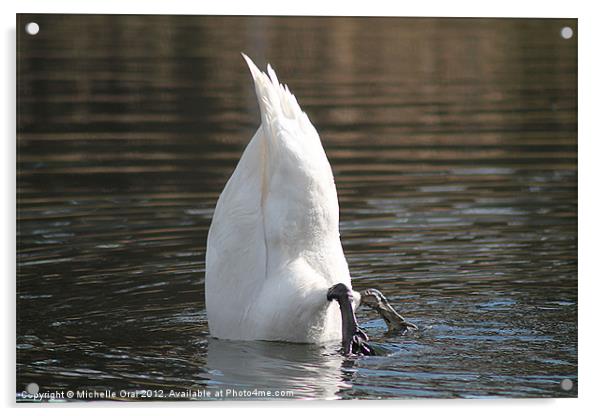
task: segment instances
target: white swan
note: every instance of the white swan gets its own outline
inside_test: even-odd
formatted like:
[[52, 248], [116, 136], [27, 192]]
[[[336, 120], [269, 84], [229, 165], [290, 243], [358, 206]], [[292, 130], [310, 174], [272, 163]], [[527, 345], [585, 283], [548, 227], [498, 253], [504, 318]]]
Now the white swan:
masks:
[[269, 76], [259, 70], [251, 60], [243, 54], [253, 78], [261, 115], [261, 125], [247, 146], [236, 168], [220, 196], [216, 206], [208, 236], [206, 258], [205, 298], [210, 332], [213, 337], [234, 340], [273, 340], [312, 343], [343, 339], [344, 352], [369, 353], [370, 349], [365, 342], [367, 338], [357, 325], [353, 311], [359, 305], [361, 296], [352, 290], [351, 279], [339, 236], [339, 207], [332, 171], [316, 130], [287, 87], [280, 84], [269, 63], [267, 69]]

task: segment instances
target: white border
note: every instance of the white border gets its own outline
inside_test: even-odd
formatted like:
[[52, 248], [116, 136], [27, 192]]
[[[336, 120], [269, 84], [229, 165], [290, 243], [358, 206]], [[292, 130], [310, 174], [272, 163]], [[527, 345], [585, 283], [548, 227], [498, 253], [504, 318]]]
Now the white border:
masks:
[[[254, 0], [250, 1], [229, 1], [193, 2], [189, 0], [22, 0], [15, 4], [2, 2], [3, 41], [2, 46], [2, 89], [5, 93], [1, 111], [4, 135], [1, 149], [4, 160], [1, 168], [3, 199], [1, 262], [4, 268], [3, 313], [4, 319], [1, 357], [3, 361], [0, 394], [11, 415], [23, 409], [27, 414], [44, 414], [57, 412], [61, 414], [80, 414], [82, 405], [91, 414], [103, 414], [107, 411], [126, 414], [144, 407], [144, 414], [164, 414], [167, 407], [178, 407], [178, 412], [196, 414], [216, 408], [232, 411], [271, 414], [315, 412], [319, 407], [336, 412], [399, 412], [454, 415], [505, 415], [509, 412], [544, 412], [550, 415], [587, 414], [597, 407], [597, 389], [600, 384], [600, 365], [598, 337], [600, 333], [598, 299], [602, 277], [598, 273], [596, 259], [601, 214], [601, 188], [597, 166], [602, 138], [600, 123], [601, 73], [599, 42], [602, 38], [600, 16], [590, 2], [562, 1], [510, 1], [496, 2], [457, 0], [451, 1], [405, 1], [399, 2], [374, 0], [361, 2], [301, 0], [295, 2]], [[478, 400], [358, 401], [341, 403], [313, 402], [284, 402], [164, 403], [103, 403], [36, 407], [14, 404], [15, 318], [15, 110], [15, 17], [16, 13], [105, 13], [136, 14], [260, 14], [445, 16], [470, 17], [552, 17], [579, 18], [578, 36], [579, 44], [579, 335], [579, 399], [531, 399], [482, 401]]]
[[575, 3], [566, 1], [534, 1], [506, 0], [502, 2], [483, 2], [458, 0], [452, 1], [384, 1], [380, 0], [368, 1], [321, 1], [317, 0], [279, 1], [256, 0], [248, 1], [243, 0], [194, 2], [188, 0], [150, 1], [115, 0], [95, 1], [67, 0], [30, 0], [21, 1], [18, 8], [20, 12], [37, 13], [45, 12], [60, 13], [112, 13], [135, 14], [247, 14], [254, 15], [267, 14], [271, 15], [286, 14], [370, 16], [395, 15], [404, 16], [442, 16], [475, 17], [493, 16], [504, 17], [559, 17], [570, 18], [577, 17]]

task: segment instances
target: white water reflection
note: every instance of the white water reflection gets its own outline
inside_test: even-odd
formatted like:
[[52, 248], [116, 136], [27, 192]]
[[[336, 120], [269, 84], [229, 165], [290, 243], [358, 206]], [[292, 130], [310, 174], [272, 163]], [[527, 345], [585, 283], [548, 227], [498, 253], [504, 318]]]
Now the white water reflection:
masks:
[[344, 380], [342, 371], [343, 357], [337, 353], [338, 345], [320, 346], [305, 344], [253, 341], [230, 341], [211, 338], [208, 345], [207, 362], [211, 379], [208, 383], [208, 387], [218, 387], [222, 389], [240, 389], [273, 391], [288, 390], [293, 392], [295, 398], [315, 398], [330, 399], [335, 398], [338, 391], [352, 386]]

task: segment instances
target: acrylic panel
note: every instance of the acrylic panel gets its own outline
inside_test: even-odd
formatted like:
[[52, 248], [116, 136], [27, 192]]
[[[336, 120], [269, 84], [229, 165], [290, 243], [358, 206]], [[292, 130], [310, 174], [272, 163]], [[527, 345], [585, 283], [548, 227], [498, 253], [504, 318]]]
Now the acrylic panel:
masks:
[[[77, 15], [17, 15], [17, 295], [16, 395], [18, 401], [125, 400], [246, 400], [540, 397], [577, 397], [577, 19], [492, 19], [241, 16]], [[390, 331], [379, 313], [362, 305], [354, 313], [376, 354], [342, 354], [340, 340], [324, 342], [265, 341], [257, 328], [291, 322], [290, 333], [305, 339], [303, 320], [316, 314], [300, 300], [292, 316], [288, 307], [306, 294], [287, 300], [286, 288], [274, 289], [271, 297], [247, 294], [248, 280], [215, 295], [216, 310], [236, 298], [243, 301], [226, 309], [244, 321], [256, 307], [268, 312], [243, 322], [240, 331], [254, 332], [258, 340], [217, 339], [210, 333], [205, 295], [207, 241], [218, 198], [262, 120], [252, 76], [240, 52], [247, 54], [263, 72], [269, 62], [316, 128], [333, 173], [338, 197], [340, 238], [354, 290], [378, 289], [417, 330]], [[293, 211], [302, 213], [305, 194], [296, 188], [294, 175], [272, 185], [262, 202], [281, 192], [290, 203], [277, 214], [262, 217], [275, 240], [295, 232], [312, 234], [312, 211], [282, 230], [275, 225]], [[214, 249], [216, 257], [228, 255], [223, 265], [254, 273], [248, 262], [276, 251], [235, 225], [234, 212], [224, 216], [224, 227], [235, 229], [239, 251]], [[307, 186], [329, 182], [323, 171], [307, 178]], [[274, 179], [270, 163], [257, 159], [255, 167]], [[289, 263], [304, 259], [309, 249], [301, 245]], [[327, 254], [314, 269], [326, 270], [333, 257]], [[309, 153], [299, 152], [300, 164]]]

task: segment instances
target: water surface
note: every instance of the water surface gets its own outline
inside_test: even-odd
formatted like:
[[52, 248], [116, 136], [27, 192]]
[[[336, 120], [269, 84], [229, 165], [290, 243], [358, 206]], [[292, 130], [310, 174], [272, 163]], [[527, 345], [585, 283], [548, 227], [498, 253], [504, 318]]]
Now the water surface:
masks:
[[[148, 16], [97, 16], [21, 15], [18, 21], [17, 264], [17, 394], [33, 381], [44, 391], [65, 390], [117, 391], [253, 389], [293, 391], [295, 398], [534, 397], [577, 396], [577, 42], [560, 37], [561, 28], [568, 25], [577, 33], [576, 20], [393, 19]], [[385, 324], [372, 312], [362, 309], [357, 318], [384, 354], [377, 357], [343, 359], [334, 345], [318, 346], [260, 342], [225, 342], [209, 338], [204, 305], [204, 256], [207, 232], [216, 200], [260, 120], [252, 83], [239, 51], [247, 52], [260, 66], [271, 61], [283, 81], [287, 82], [319, 131], [335, 175], [341, 207], [341, 235], [356, 290], [377, 287], [420, 331], [404, 336], [384, 336]], [[21, 28], [32, 19], [41, 25], [36, 37], [26, 35]], [[563, 391], [559, 383], [566, 378], [574, 382], [573, 390]]]

